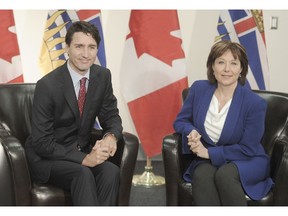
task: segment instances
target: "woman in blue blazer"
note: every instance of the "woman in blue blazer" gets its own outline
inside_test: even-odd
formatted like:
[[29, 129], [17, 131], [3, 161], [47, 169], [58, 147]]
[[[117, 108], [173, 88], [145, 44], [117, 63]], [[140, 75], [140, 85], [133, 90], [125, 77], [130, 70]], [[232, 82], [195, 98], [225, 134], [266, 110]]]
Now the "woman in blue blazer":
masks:
[[258, 200], [264, 197], [269, 191], [273, 184], [272, 180], [269, 176], [270, 168], [270, 159], [266, 154], [261, 143], [261, 139], [263, 135], [266, 109], [267, 105], [265, 100], [255, 94], [245, 84], [246, 77], [248, 70], [248, 61], [246, 52], [244, 47], [237, 43], [229, 41], [221, 41], [213, 45], [207, 60], [207, 72], [208, 80], [202, 80], [194, 82], [191, 86], [186, 100], [174, 123], [174, 127], [175, 131], [182, 134], [183, 150], [183, 154], [195, 154], [195, 158], [191, 163], [184, 175], [184, 180], [192, 182], [193, 198], [196, 205], [247, 205], [245, 194], [254, 200]]

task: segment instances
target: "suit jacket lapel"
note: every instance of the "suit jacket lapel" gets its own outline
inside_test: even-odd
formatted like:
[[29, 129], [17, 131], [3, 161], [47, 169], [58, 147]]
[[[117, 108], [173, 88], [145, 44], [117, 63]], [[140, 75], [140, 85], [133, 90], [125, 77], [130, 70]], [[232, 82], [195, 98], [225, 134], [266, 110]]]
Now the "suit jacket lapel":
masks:
[[221, 135], [218, 142], [219, 145], [222, 145], [228, 142], [232, 137], [236, 126], [237, 128], [237, 120], [239, 117], [241, 110], [241, 105], [243, 101], [243, 92], [240, 84], [238, 84], [235, 90], [231, 103], [226, 119]]
[[203, 101], [199, 107], [199, 119], [196, 121], [200, 122], [200, 125], [198, 126], [200, 131], [205, 131], [202, 134], [203, 139], [211, 142], [207, 142], [214, 145], [214, 143], [210, 138], [206, 132], [205, 127], [204, 125], [208, 109], [209, 109], [210, 103], [212, 99], [212, 97], [215, 91], [216, 87], [216, 85], [214, 85], [207, 91], [206, 95], [203, 95]]
[[63, 82], [62, 90], [64, 93], [64, 95], [68, 104], [73, 112], [76, 118], [77, 124], [80, 125], [80, 115], [78, 107], [77, 99], [74, 88], [72, 80], [67, 67], [67, 61], [66, 64], [63, 65], [63, 78], [62, 82]]
[[97, 93], [97, 90], [96, 90], [99, 86], [99, 79], [97, 78], [99, 75], [98, 70], [97, 72], [96, 68], [94, 64], [90, 69], [90, 73], [89, 82], [88, 88], [85, 101], [84, 109], [82, 118], [82, 122], [84, 122], [86, 117], [87, 117], [88, 112], [87, 112], [91, 106], [91, 105], [96, 97], [95, 98], [95, 93]]

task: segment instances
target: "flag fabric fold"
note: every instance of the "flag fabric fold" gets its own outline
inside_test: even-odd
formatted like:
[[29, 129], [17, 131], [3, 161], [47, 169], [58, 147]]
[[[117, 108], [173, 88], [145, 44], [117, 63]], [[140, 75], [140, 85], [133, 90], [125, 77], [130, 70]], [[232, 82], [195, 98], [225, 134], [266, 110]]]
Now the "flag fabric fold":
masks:
[[19, 48], [16, 31], [13, 10], [0, 10], [0, 66], [1, 70], [0, 71], [0, 83], [21, 83], [24, 81], [23, 76], [21, 61]]
[[247, 76], [248, 83], [252, 89], [256, 89], [269, 90], [269, 70], [268, 63], [265, 40], [265, 36], [263, 18], [263, 10], [222, 10], [219, 17], [218, 24], [217, 28], [218, 32], [215, 40], [230, 40], [242, 44], [245, 48], [248, 56], [249, 64], [249, 70]]
[[173, 123], [182, 105], [181, 94], [182, 90], [188, 87], [188, 81], [186, 71], [185, 55], [182, 46], [182, 42], [177, 10], [132, 10], [130, 15], [129, 26], [129, 32], [126, 38], [120, 78], [121, 91], [127, 104], [136, 130], [144, 151], [147, 157], [152, 157], [161, 153], [163, 136], [173, 132]]
[[67, 30], [73, 22], [81, 20], [87, 21], [95, 25], [98, 29], [100, 34], [101, 40], [100, 44], [99, 44], [96, 63], [105, 67], [106, 67], [106, 61], [103, 32], [101, 21], [101, 14], [100, 10], [52, 10], [48, 12], [48, 14], [43, 39], [41, 53], [39, 59], [39, 64], [41, 72], [45, 75], [54, 69], [62, 65], [68, 58], [65, 52], [65, 37]]

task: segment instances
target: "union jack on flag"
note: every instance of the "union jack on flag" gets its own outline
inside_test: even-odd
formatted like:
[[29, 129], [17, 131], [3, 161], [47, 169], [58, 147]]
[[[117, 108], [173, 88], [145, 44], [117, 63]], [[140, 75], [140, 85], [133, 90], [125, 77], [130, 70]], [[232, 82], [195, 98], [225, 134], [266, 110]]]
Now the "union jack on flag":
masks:
[[101, 15], [100, 10], [52, 10], [48, 12], [48, 15], [45, 30], [43, 38], [42, 48], [39, 61], [40, 69], [44, 75], [63, 64], [68, 58], [65, 52], [65, 37], [67, 30], [73, 22], [81, 20], [87, 21], [95, 25], [98, 29], [101, 39], [98, 49], [96, 63], [105, 67], [106, 67], [106, 61], [104, 44], [104, 40], [101, 22]]
[[263, 19], [263, 15], [262, 10], [224, 10], [220, 12], [220, 14], [217, 29], [219, 34], [214, 41], [223, 40], [230, 40], [241, 44], [245, 47], [248, 56], [249, 64], [249, 70], [247, 76], [248, 83], [252, 89], [256, 89], [269, 90], [269, 70], [266, 49], [264, 29]]

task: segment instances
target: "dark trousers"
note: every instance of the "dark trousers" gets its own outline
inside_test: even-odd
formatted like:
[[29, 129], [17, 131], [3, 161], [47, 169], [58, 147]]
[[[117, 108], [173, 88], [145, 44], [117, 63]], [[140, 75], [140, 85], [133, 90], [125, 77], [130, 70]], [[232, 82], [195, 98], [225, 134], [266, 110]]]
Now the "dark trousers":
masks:
[[51, 171], [49, 182], [61, 188], [70, 192], [72, 197], [73, 205], [78, 206], [115, 206], [117, 200], [119, 188], [120, 172], [119, 167], [112, 163], [108, 161], [105, 162], [92, 168], [86, 167], [82, 165], [72, 162], [68, 161], [55, 161]]
[[192, 188], [192, 192], [195, 205], [204, 206], [221, 206], [219, 205], [228, 206], [246, 206], [247, 204], [244, 191], [241, 184], [238, 170], [235, 164], [231, 163], [226, 164], [218, 168], [209, 163], [205, 163], [197, 166], [193, 174]]

